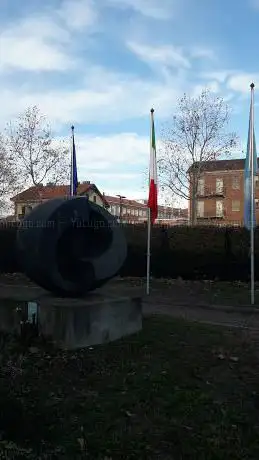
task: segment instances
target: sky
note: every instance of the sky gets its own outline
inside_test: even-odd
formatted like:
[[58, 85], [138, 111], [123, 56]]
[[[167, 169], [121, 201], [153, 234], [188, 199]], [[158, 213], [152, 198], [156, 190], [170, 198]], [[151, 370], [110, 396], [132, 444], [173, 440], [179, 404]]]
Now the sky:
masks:
[[56, 136], [65, 136], [69, 140], [71, 124], [75, 125], [75, 132], [79, 180], [90, 180], [103, 192], [114, 195], [121, 194], [129, 198], [147, 198], [147, 174], [149, 158], [149, 123], [150, 109], [154, 107], [157, 138], [174, 113], [177, 99], [185, 92], [195, 96], [205, 87], [226, 100], [232, 109], [230, 131], [235, 130], [240, 138], [240, 147], [235, 156], [240, 157], [246, 140], [248, 125], [250, 82], [255, 82], [255, 129], [259, 133], [259, 94], [256, 90], [259, 85], [259, 62], [257, 48], [259, 37], [259, 0], [234, 0], [210, 2], [202, 0], [46, 0], [0, 0], [0, 129], [30, 105], [37, 105], [50, 121]]

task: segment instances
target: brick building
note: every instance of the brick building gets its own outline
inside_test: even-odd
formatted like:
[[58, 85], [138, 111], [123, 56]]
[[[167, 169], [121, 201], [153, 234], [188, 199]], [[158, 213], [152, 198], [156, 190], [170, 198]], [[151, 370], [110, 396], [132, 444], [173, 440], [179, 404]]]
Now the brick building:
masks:
[[[121, 219], [122, 222], [127, 223], [139, 223], [146, 222], [148, 214], [147, 209], [147, 200], [140, 201], [132, 200], [122, 197], [116, 197], [112, 196], [104, 195], [106, 199], [110, 206], [110, 212], [114, 215]], [[161, 223], [165, 224], [172, 225], [178, 222], [183, 224], [188, 222], [188, 209], [174, 208], [160, 205], [158, 208], [158, 218], [156, 222], [157, 224]]]
[[[110, 212], [124, 223], [142, 223], [147, 221], [147, 203], [120, 197], [109, 196], [99, 191], [95, 184], [88, 182], [79, 183], [78, 191], [78, 195], [84, 196], [88, 196], [89, 200], [107, 208]], [[15, 196], [11, 199], [15, 208], [15, 214], [14, 218], [17, 220], [21, 219], [36, 206], [50, 199], [69, 196], [70, 189], [68, 185], [62, 185], [58, 186], [50, 184], [45, 186], [31, 187]], [[169, 225], [184, 224], [188, 222], [188, 209], [179, 209], [163, 206], [159, 206], [157, 224], [161, 223]]]
[[[28, 213], [36, 206], [50, 199], [64, 197], [69, 196], [70, 192], [70, 185], [54, 185], [49, 183], [45, 187], [44, 185], [36, 186], [31, 187], [18, 194], [11, 199], [14, 205], [14, 209], [15, 213], [14, 217], [18, 220], [22, 218]], [[78, 194], [84, 196], [88, 196], [90, 201], [94, 202], [101, 206], [109, 208], [109, 204], [103, 195], [98, 189], [95, 184], [91, 184], [90, 182], [86, 181], [87, 182], [80, 183], [78, 187]]]
[[[224, 225], [243, 225], [244, 205], [244, 173], [245, 159], [232, 159], [230, 160], [221, 160], [204, 162], [201, 167], [198, 180], [196, 204], [197, 217], [197, 221], [201, 223], [209, 222]], [[257, 215], [257, 222], [259, 222], [259, 177], [255, 177], [255, 192]], [[192, 200], [190, 200], [190, 209], [192, 209]], [[192, 167], [189, 172], [193, 174]], [[190, 197], [192, 192], [190, 191]]]

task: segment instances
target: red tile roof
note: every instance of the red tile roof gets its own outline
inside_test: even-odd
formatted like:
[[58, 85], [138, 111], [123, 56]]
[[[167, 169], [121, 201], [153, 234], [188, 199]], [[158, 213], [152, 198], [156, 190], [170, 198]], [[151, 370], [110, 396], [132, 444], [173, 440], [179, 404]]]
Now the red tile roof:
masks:
[[[188, 217], [188, 209], [176, 208], [172, 208], [168, 206], [164, 206], [160, 205], [158, 207], [158, 211], [167, 212], [172, 212], [179, 216], [179, 213], [181, 217]], [[141, 203], [135, 200], [130, 200], [122, 197], [121, 201], [122, 205], [132, 207], [139, 209], [147, 209], [147, 201], [144, 202], [146, 203]], [[120, 198], [118, 197], [111, 196], [105, 195], [106, 200], [108, 201], [110, 205], [120, 205]]]
[[[33, 186], [13, 197], [11, 200], [15, 202], [24, 201], [33, 201], [46, 200], [56, 198], [69, 196], [70, 189], [70, 185], [49, 185], [45, 186], [41, 185], [42, 186]], [[92, 189], [93, 189], [106, 201], [104, 196], [102, 195], [94, 184], [89, 184], [83, 183], [78, 185], [78, 195], [82, 195]]]
[[[69, 192], [70, 188], [69, 185], [49, 185], [45, 186], [33, 186], [13, 197], [11, 200], [15, 202], [29, 202], [45, 200], [62, 197], [69, 196]], [[78, 193], [79, 195], [83, 194], [87, 192], [91, 189], [94, 189], [104, 200], [107, 205], [120, 205], [120, 198], [103, 194], [102, 195], [94, 184], [89, 184], [83, 183], [78, 185]], [[135, 200], [123, 198], [121, 201], [124, 206], [131, 207], [135, 209], [142, 209], [142, 210], [147, 208], [147, 203], [141, 203]], [[173, 209], [167, 206], [158, 206], [158, 211], [169, 212], [171, 213], [172, 211], [178, 215], [183, 216], [188, 215], [188, 209]]]
[[142, 209], [146, 209], [147, 205], [136, 201], [137, 200], [124, 199], [126, 198], [121, 199], [121, 202], [119, 197], [110, 196], [108, 195], [104, 195], [106, 199], [109, 203], [111, 205], [120, 205], [120, 201], [123, 205], [127, 206]]

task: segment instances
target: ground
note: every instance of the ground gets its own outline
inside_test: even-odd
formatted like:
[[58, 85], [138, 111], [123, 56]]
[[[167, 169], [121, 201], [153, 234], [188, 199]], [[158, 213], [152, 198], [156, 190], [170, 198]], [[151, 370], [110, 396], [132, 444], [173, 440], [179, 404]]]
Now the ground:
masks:
[[[250, 284], [243, 282], [221, 282], [216, 280], [212, 281], [207, 280], [197, 281], [191, 281], [179, 279], [175, 280], [157, 279], [151, 280], [151, 291], [150, 300], [161, 301], [164, 303], [169, 300], [176, 305], [188, 304], [197, 305], [201, 304], [220, 305], [237, 305], [241, 306], [250, 304]], [[141, 295], [145, 295], [145, 278], [118, 278], [105, 285], [104, 290], [114, 292], [119, 295], [130, 294], [134, 292]], [[10, 286], [20, 284], [18, 285], [34, 286], [31, 282], [22, 275], [14, 274], [10, 275], [0, 275], [0, 287], [4, 284]], [[259, 283], [255, 283], [255, 304], [259, 306]]]
[[[240, 304], [240, 298], [249, 300], [249, 286], [242, 284], [224, 284], [217, 282], [151, 281], [152, 291], [148, 299], [144, 295], [145, 285], [143, 280], [130, 279], [124, 280], [116, 279], [105, 288], [109, 293], [143, 295], [145, 317], [142, 332], [113, 343], [73, 352], [57, 351], [45, 342], [30, 343], [0, 335], [0, 454], [0, 458], [124, 460], [168, 460], [219, 460], [228, 458], [232, 460], [254, 460], [259, 458], [259, 371], [259, 314], [245, 315], [246, 307], [240, 308], [245, 313], [226, 313], [215, 306], [215, 299], [226, 305]], [[1, 293], [5, 283], [9, 289], [18, 291], [21, 285], [27, 290], [31, 288], [31, 283], [22, 277], [15, 275], [0, 278]], [[198, 322], [208, 322], [243, 326], [238, 328], [212, 326]], [[182, 320], [179, 316], [186, 316], [190, 321]], [[208, 303], [212, 309], [203, 308]]]
[[[151, 280], [151, 298], [160, 299], [164, 302], [169, 300], [177, 305], [185, 304], [200, 305], [198, 304], [221, 305], [232, 305], [241, 306], [250, 304], [250, 284], [241, 281], [233, 282], [223, 282], [216, 280], [212, 281], [208, 280], [195, 281], [183, 280], [180, 278], [176, 280], [158, 279]], [[123, 290], [127, 287], [134, 287], [139, 289], [141, 293], [145, 293], [145, 279], [133, 278], [122, 279], [118, 278], [110, 284], [116, 286], [116, 290], [121, 285]], [[259, 306], [259, 283], [255, 284], [255, 304]]]
[[[32, 458], [113, 460], [130, 459], [220, 460], [228, 458], [232, 460], [258, 459], [259, 453], [259, 380], [257, 346], [247, 333], [202, 325], [162, 316], [154, 316], [144, 320], [143, 332], [113, 343], [74, 352], [57, 351], [43, 344], [26, 348], [16, 341], [1, 337], [0, 429], [2, 436], [2, 451], [8, 448], [7, 440], [16, 443], [11, 449], [20, 448], [28, 449], [28, 453], [21, 456], [2, 458]], [[50, 457], [43, 457], [43, 452], [48, 453]]]

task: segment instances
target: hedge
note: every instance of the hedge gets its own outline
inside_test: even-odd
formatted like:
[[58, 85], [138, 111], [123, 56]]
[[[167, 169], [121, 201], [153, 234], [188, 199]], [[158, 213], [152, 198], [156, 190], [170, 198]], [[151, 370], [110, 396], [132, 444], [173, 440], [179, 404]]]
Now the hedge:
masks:
[[[203, 227], [199, 226], [195, 227], [183, 226], [170, 228], [156, 227], [152, 229], [151, 250], [151, 275], [156, 278], [168, 278], [199, 279], [240, 280], [246, 281], [250, 278], [249, 235], [247, 230], [243, 228]], [[128, 242], [128, 257], [121, 271], [121, 276], [146, 276], [146, 244], [147, 232], [145, 227], [127, 226], [125, 231]], [[255, 233], [255, 276], [259, 280], [259, 227]]]
[[[151, 248], [151, 276], [159, 278], [169, 278], [200, 279], [240, 280], [245, 281], [249, 279], [250, 273], [249, 248], [249, 232], [242, 227], [226, 228], [212, 226], [200, 227], [202, 226], [192, 227], [187, 226], [167, 228], [157, 226], [152, 229]], [[147, 229], [145, 225], [126, 225], [124, 230], [128, 245], [128, 256], [120, 272], [120, 276], [146, 277], [146, 261]], [[17, 224], [0, 225], [0, 273], [11, 273], [19, 271], [14, 249], [17, 229]], [[259, 227], [255, 232], [255, 277], [259, 280]]]

